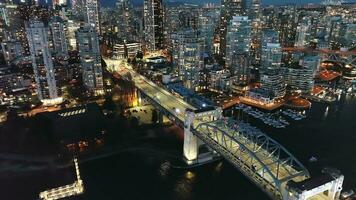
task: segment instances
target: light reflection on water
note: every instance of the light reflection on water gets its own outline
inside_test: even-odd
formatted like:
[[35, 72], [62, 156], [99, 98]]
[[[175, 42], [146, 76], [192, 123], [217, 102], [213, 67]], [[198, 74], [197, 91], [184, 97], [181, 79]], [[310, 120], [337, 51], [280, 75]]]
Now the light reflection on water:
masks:
[[175, 190], [177, 193], [179, 197], [179, 199], [191, 199], [192, 191], [194, 185], [195, 179], [196, 181], [196, 176], [195, 172], [189, 171], [187, 171], [177, 182], [176, 187], [175, 185]]
[[163, 177], [168, 175], [169, 173], [169, 171], [171, 167], [171, 163], [168, 161], [163, 162], [160, 166], [159, 171], [160, 176], [161, 176]]
[[329, 106], [327, 106], [324, 113], [324, 119], [326, 119], [329, 113]]

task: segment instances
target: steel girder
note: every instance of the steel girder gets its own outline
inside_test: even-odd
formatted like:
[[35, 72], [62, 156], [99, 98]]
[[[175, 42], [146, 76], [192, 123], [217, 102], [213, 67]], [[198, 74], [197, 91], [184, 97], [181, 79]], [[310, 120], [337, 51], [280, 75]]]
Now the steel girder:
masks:
[[284, 191], [285, 183], [293, 179], [300, 181], [310, 177], [308, 170], [289, 152], [280, 144], [259, 130], [245, 123], [235, 121], [231, 119], [226, 118], [217, 121], [202, 123], [197, 126], [193, 132], [203, 141], [210, 144], [213, 148], [236, 166], [265, 191], [270, 194], [273, 198], [282, 198]]

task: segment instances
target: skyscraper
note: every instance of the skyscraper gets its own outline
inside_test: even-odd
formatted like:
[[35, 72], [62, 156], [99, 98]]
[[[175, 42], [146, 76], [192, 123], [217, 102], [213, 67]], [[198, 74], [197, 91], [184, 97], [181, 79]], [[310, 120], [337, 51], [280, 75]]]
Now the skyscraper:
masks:
[[226, 43], [227, 41], [226, 50], [226, 67], [230, 70], [231, 74], [237, 77], [237, 84], [246, 84], [248, 83], [250, 59], [251, 35], [251, 22], [247, 16], [234, 16], [232, 20], [228, 24], [227, 28]]
[[298, 25], [296, 29], [296, 33], [295, 42], [294, 46], [299, 47], [304, 47], [308, 45], [311, 39], [310, 35], [311, 29], [311, 23], [307, 17], [304, 17]]
[[85, 18], [86, 22], [91, 26], [94, 27], [94, 31], [95, 29], [98, 35], [100, 35], [101, 34], [100, 29], [99, 15], [98, 0], [86, 0], [85, 5], [86, 10], [85, 15], [86, 13]]
[[226, 40], [227, 26], [229, 22], [233, 17], [234, 16], [242, 16], [245, 14], [244, 5], [245, 0], [221, 0], [220, 27], [220, 51], [223, 56], [225, 56], [226, 50]]
[[263, 31], [262, 36], [262, 41], [261, 64], [260, 70], [261, 84], [261, 88], [267, 91], [271, 98], [282, 98], [285, 94], [285, 86], [283, 78], [283, 74], [281, 70], [281, 66], [282, 52], [278, 37], [278, 32], [268, 29]]
[[83, 82], [89, 92], [93, 93], [95, 95], [100, 95], [104, 93], [103, 78], [102, 73], [101, 58], [99, 46], [98, 36], [94, 28], [89, 25], [85, 25], [79, 29], [76, 33], [77, 46], [79, 51], [81, 65], [83, 72]]
[[64, 21], [59, 17], [58, 16], [54, 16], [50, 21], [50, 26], [52, 35], [52, 39], [53, 47], [55, 53], [57, 57], [67, 57], [68, 55], [68, 45], [66, 35], [67, 30], [66, 30]]
[[199, 16], [198, 20], [198, 24], [199, 30], [201, 35], [204, 40], [204, 51], [211, 54], [212, 53], [214, 49], [213, 44], [215, 34], [215, 30], [217, 27], [217, 23], [219, 19], [219, 17], [218, 12], [214, 9], [209, 10], [207, 9], [203, 9]]
[[155, 50], [162, 49], [163, 47], [164, 38], [163, 31], [163, 14], [164, 16], [162, 0], [144, 0], [144, 36], [147, 48], [147, 49], [151, 50]]
[[31, 55], [32, 64], [36, 83], [38, 98], [46, 104], [50, 104], [55, 103], [61, 100], [61, 98], [58, 98], [58, 94], [55, 77], [55, 73], [53, 65], [52, 58], [49, 48], [48, 33], [48, 27], [45, 26], [43, 22], [35, 20], [30, 20], [26, 25], [26, 30], [29, 47]]
[[180, 76], [183, 81], [185, 86], [190, 89], [196, 89], [199, 85], [199, 72], [202, 68], [203, 63], [202, 60], [202, 55], [203, 41], [199, 36], [197, 31], [191, 28], [187, 28], [178, 32], [178, 42], [177, 49], [174, 49], [174, 54], [177, 54], [178, 71]]
[[260, 62], [260, 58], [261, 40], [261, 30], [262, 26], [261, 13], [261, 1], [259, 0], [250, 0], [249, 2], [248, 11], [248, 15], [251, 21], [251, 41], [252, 39], [251, 54], [252, 62], [256, 64]]

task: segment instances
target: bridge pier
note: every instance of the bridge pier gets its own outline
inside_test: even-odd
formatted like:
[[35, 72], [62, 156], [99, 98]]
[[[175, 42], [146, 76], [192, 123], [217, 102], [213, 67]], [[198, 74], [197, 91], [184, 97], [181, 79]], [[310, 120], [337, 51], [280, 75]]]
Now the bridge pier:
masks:
[[183, 154], [186, 161], [188, 165], [194, 164], [196, 161], [198, 157], [198, 140], [196, 136], [191, 132], [191, 127], [193, 126], [193, 122], [195, 117], [193, 112], [187, 112], [184, 124], [184, 137]]
[[210, 162], [214, 160], [219, 155], [209, 147], [208, 152], [204, 153], [199, 153], [199, 148], [201, 145], [205, 145], [205, 143], [198, 139], [198, 137], [192, 132], [197, 124], [193, 123], [200, 123], [206, 121], [213, 121], [219, 119], [222, 115], [222, 111], [219, 107], [217, 109], [201, 111], [192, 111], [186, 110], [184, 126], [184, 140], [183, 153], [185, 161], [188, 165], [199, 164]]
[[141, 93], [137, 88], [136, 90], [137, 104], [137, 106], [141, 106], [142, 104], [142, 97]]

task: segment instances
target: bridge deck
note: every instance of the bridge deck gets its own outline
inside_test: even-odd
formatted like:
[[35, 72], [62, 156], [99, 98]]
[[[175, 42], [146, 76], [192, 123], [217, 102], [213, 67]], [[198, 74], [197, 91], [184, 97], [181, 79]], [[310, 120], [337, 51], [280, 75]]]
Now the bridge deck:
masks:
[[130, 73], [133, 81], [136, 87], [141, 91], [145, 93], [145, 95], [154, 100], [161, 106], [184, 123], [185, 111], [187, 109], [195, 110], [195, 108], [178, 97], [163, 89], [159, 86], [154, 83], [136, 72], [129, 66], [114, 60], [106, 60], [108, 66], [117, 65], [114, 67], [120, 66], [120, 68], [117, 68], [117, 72], [121, 75], [126, 75], [124, 74]]

